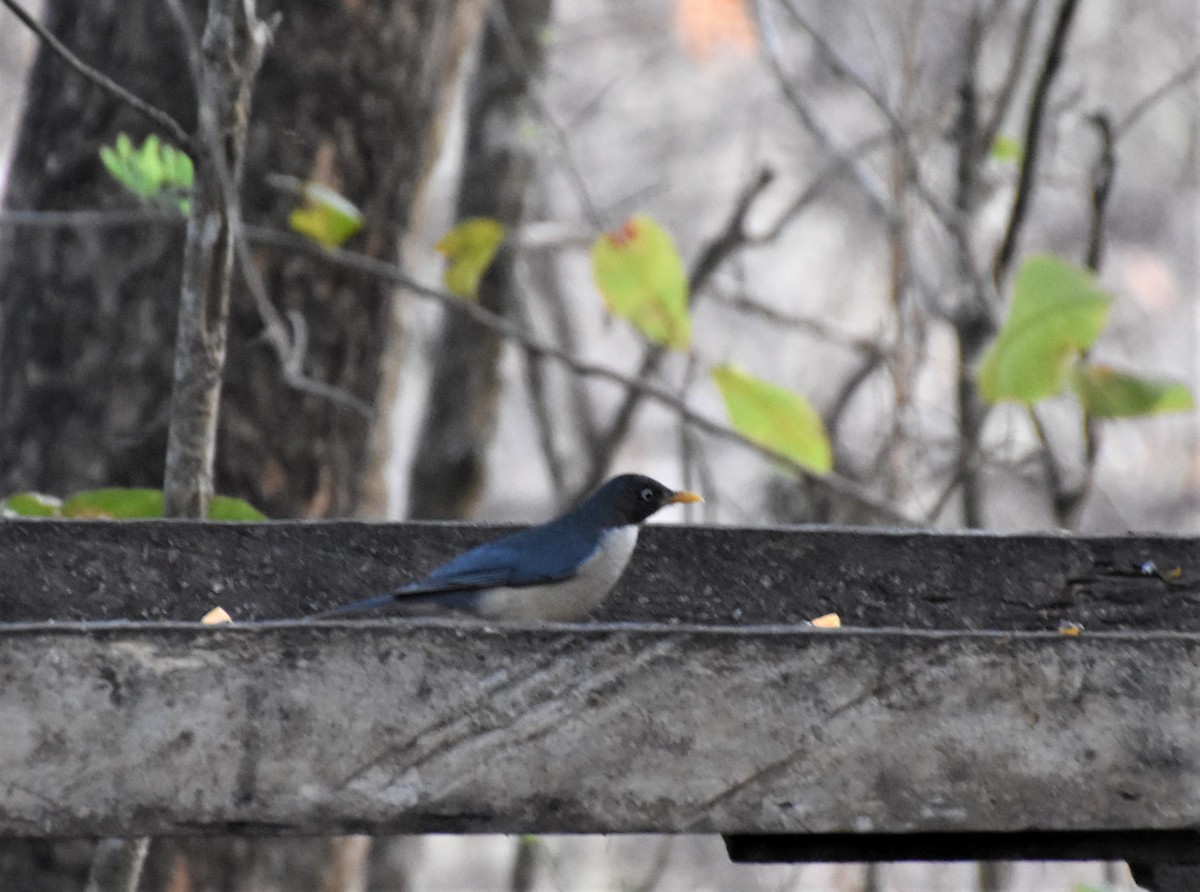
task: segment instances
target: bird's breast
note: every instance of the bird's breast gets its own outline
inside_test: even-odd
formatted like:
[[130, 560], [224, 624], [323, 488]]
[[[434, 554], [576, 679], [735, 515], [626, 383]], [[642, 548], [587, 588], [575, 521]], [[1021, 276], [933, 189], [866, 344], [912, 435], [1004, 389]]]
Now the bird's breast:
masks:
[[635, 524], [609, 530], [601, 539], [599, 545], [569, 579], [543, 585], [492, 589], [482, 594], [478, 602], [478, 614], [487, 619], [533, 621], [571, 621], [583, 618], [600, 604], [615, 585], [626, 568], [636, 546], [639, 528]]

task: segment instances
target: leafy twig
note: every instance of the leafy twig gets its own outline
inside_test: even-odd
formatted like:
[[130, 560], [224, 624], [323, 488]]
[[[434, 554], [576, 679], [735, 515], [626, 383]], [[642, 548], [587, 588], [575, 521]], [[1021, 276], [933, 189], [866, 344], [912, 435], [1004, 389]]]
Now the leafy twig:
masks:
[[1173, 91], [1200, 73], [1200, 56], [1196, 56], [1186, 67], [1170, 77], [1140, 100], [1112, 127], [1114, 141], [1120, 139], [1139, 121], [1142, 116]]
[[897, 507], [857, 482], [833, 473], [818, 475], [788, 457], [748, 439], [736, 431], [697, 413], [668, 390], [604, 366], [583, 361], [570, 352], [542, 341], [517, 324], [472, 302], [447, 292], [417, 282], [397, 265], [343, 249], [324, 249], [300, 237], [247, 225], [244, 232], [258, 244], [301, 252], [349, 270], [391, 282], [416, 296], [434, 300], [490, 328], [530, 353], [555, 360], [576, 374], [608, 381], [634, 391], [672, 410], [698, 430], [713, 437], [737, 444], [784, 466], [830, 492], [851, 500], [889, 521], [904, 525], [915, 525], [916, 521]]
[[[700, 253], [689, 274], [688, 291], [690, 306], [694, 306], [699, 294], [713, 273], [727, 257], [748, 240], [745, 221], [753, 204], [774, 178], [773, 172], [763, 167], [741, 191], [724, 226]], [[595, 440], [591, 453], [589, 470], [576, 495], [581, 495], [593, 489], [605, 475], [614, 450], [627, 434], [643, 395], [631, 389], [619, 406], [606, 430]], [[666, 354], [662, 347], [650, 346], [644, 350], [637, 377], [644, 380], [655, 373]]]

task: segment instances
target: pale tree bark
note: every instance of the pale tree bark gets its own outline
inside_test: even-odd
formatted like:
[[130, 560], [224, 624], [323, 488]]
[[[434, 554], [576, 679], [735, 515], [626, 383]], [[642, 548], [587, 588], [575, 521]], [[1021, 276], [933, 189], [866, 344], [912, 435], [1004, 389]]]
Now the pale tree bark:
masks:
[[[529, 182], [535, 163], [536, 146], [528, 135], [533, 129], [530, 89], [535, 86], [543, 65], [543, 33], [549, 19], [551, 0], [500, 0], [491, 8], [482, 41], [478, 66], [467, 93], [466, 145], [455, 219], [483, 216], [497, 219], [510, 230], [521, 224]], [[494, 434], [500, 391], [499, 365], [502, 343], [496, 333], [462, 316], [448, 313], [436, 350], [428, 407], [411, 475], [409, 513], [413, 518], [450, 519], [470, 517], [486, 479], [486, 454]], [[512, 251], [502, 247], [483, 280], [477, 296], [480, 304], [500, 314], [511, 312], [516, 300]]]

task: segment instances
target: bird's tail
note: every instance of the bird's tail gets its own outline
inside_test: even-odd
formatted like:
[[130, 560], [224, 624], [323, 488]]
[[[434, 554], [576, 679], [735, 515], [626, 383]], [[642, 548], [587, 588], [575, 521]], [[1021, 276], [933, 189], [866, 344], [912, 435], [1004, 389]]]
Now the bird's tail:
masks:
[[343, 605], [306, 617], [304, 621], [312, 621], [326, 619], [344, 615], [374, 610], [394, 604], [396, 600], [394, 592]]

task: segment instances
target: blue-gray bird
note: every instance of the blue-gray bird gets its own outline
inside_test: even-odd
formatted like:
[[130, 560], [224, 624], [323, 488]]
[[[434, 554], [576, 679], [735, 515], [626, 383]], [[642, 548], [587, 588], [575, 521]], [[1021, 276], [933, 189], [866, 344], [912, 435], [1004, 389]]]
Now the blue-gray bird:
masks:
[[317, 615], [317, 619], [388, 607], [409, 615], [459, 613], [495, 620], [524, 620], [569, 621], [582, 618], [600, 604], [622, 575], [635, 549], [640, 524], [666, 505], [702, 501], [696, 493], [672, 490], [647, 476], [629, 474], [612, 478], [571, 512], [542, 525], [512, 534], [463, 553], [421, 579], [388, 594], [345, 605]]

